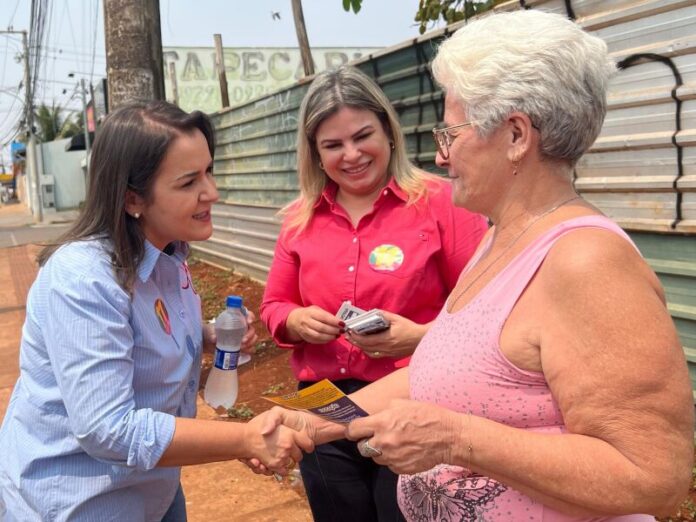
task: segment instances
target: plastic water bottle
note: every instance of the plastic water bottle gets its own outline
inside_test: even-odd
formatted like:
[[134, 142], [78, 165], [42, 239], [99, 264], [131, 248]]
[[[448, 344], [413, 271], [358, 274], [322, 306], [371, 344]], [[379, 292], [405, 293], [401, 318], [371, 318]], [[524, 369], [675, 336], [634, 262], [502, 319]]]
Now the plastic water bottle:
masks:
[[226, 302], [227, 308], [215, 319], [215, 326], [217, 341], [213, 366], [207, 380], [204, 392], [204, 398], [207, 403], [214, 408], [221, 406], [227, 409], [232, 407], [236, 401], [238, 393], [238, 375], [237, 368], [242, 340], [247, 330], [246, 318], [242, 311], [242, 298], [238, 296], [228, 296]]

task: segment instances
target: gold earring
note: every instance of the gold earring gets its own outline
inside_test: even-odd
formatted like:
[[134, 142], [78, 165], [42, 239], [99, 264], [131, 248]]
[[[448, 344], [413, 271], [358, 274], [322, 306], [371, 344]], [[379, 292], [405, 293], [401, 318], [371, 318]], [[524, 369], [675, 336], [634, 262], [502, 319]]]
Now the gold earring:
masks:
[[513, 170], [512, 172], [513, 176], [517, 176], [518, 172], [519, 164], [520, 163], [519, 160], [513, 162]]
[[324, 167], [323, 163], [320, 160], [319, 164], [319, 168], [323, 171], [325, 170]]

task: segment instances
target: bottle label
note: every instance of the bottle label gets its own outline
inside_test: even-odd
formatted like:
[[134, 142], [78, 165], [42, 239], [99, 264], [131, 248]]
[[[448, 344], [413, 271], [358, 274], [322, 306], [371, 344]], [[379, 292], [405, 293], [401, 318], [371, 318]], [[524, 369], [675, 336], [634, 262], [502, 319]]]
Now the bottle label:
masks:
[[226, 351], [216, 347], [214, 362], [214, 366], [219, 369], [224, 370], [233, 370], [237, 369], [238, 362], [240, 351]]

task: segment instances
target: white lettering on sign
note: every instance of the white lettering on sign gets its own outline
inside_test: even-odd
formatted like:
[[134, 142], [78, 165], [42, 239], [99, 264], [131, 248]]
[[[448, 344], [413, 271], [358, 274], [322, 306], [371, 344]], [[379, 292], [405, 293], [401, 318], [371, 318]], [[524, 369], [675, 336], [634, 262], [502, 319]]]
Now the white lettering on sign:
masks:
[[[295, 83], [304, 76], [299, 48], [265, 48], [261, 49], [229, 48], [224, 50], [224, 65], [227, 78], [230, 105], [238, 105], [263, 96]], [[209, 113], [222, 109], [219, 88], [218, 73], [215, 62], [215, 53], [213, 48], [198, 48], [164, 47], [163, 54], [166, 72], [170, 62], [175, 62], [180, 105], [185, 111], [200, 110]], [[314, 48], [312, 54], [317, 72], [339, 66], [352, 60], [366, 56], [378, 50], [378, 48]], [[171, 100], [173, 96], [170, 78], [165, 73], [165, 88], [167, 99]]]

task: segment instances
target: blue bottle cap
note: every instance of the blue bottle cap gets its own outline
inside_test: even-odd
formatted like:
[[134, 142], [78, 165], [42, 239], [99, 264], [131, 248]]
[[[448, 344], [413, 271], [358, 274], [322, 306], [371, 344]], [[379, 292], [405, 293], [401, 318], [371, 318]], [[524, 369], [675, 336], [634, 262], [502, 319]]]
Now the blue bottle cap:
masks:
[[226, 298], [226, 305], [227, 307], [240, 308], [242, 307], [243, 300], [241, 296], [231, 295]]

